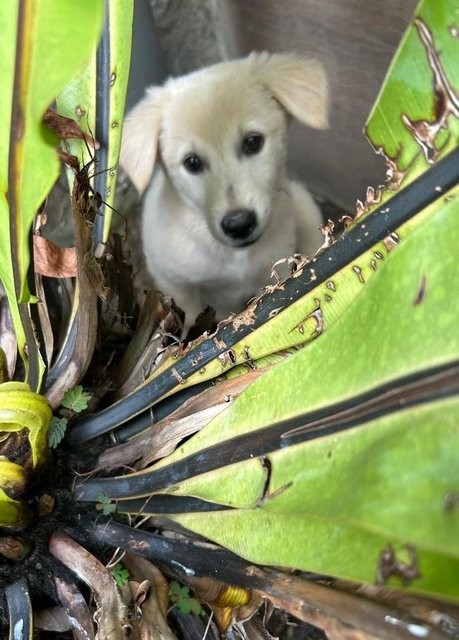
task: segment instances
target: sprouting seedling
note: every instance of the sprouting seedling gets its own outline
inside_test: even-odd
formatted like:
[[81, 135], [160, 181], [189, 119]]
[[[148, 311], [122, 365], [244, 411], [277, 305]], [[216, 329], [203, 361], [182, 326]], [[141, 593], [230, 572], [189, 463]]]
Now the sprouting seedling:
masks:
[[48, 443], [51, 448], [55, 449], [64, 437], [68, 424], [67, 418], [63, 417], [53, 416], [49, 427], [48, 434]]
[[90, 393], [84, 391], [82, 385], [78, 385], [73, 388], [68, 389], [64, 394], [61, 405], [74, 413], [79, 413], [88, 408], [88, 403], [91, 398], [92, 397]]
[[171, 601], [179, 610], [182, 614], [191, 614], [200, 615], [203, 610], [201, 605], [197, 599], [191, 596], [189, 587], [180, 585], [177, 581], [171, 581], [169, 584], [169, 596]]
[[96, 505], [96, 509], [102, 510], [103, 515], [108, 516], [115, 512], [116, 508], [116, 504], [104, 493], [100, 493], [96, 496], [98, 501]]
[[129, 571], [120, 564], [118, 562], [115, 566], [111, 572], [111, 574], [120, 588], [127, 584], [130, 577]]
[[89, 401], [92, 397], [90, 393], [84, 391], [82, 385], [78, 385], [65, 391], [61, 405], [58, 411], [59, 415], [52, 418], [48, 433], [48, 443], [51, 448], [55, 449], [63, 439], [70, 419], [75, 415], [87, 409]]

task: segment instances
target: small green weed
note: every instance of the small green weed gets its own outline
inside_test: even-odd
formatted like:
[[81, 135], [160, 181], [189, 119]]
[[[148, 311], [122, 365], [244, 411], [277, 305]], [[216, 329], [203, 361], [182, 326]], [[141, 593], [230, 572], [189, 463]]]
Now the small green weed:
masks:
[[48, 432], [48, 443], [51, 448], [56, 448], [63, 439], [70, 419], [75, 415], [87, 409], [89, 401], [92, 397], [90, 393], [84, 391], [82, 385], [78, 385], [73, 388], [68, 389], [65, 393], [62, 400], [61, 406], [58, 411], [59, 415], [52, 418]]
[[123, 587], [128, 581], [130, 577], [129, 571], [120, 564], [116, 564], [111, 573], [116, 582], [118, 587]]
[[171, 581], [169, 584], [169, 596], [171, 601], [179, 610], [182, 614], [189, 614], [191, 613], [197, 615], [201, 614], [203, 610], [201, 605], [197, 599], [191, 596], [189, 587], [180, 585], [177, 581]]

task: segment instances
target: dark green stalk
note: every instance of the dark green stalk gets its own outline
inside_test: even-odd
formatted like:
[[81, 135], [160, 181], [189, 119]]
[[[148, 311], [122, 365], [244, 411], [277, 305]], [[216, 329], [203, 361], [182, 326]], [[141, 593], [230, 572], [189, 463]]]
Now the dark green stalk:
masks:
[[110, 79], [111, 75], [110, 64], [110, 0], [105, 0], [105, 15], [104, 26], [96, 57], [96, 126], [95, 137], [100, 145], [96, 155], [99, 169], [94, 179], [94, 190], [102, 196], [102, 203], [100, 207], [100, 215], [95, 216], [93, 231], [93, 242], [95, 247], [103, 241], [104, 219], [104, 212], [105, 206], [103, 202], [107, 188], [108, 150], [110, 126]]
[[237, 463], [255, 457], [261, 458], [278, 449], [348, 430], [394, 412], [400, 411], [402, 402], [404, 410], [448, 396], [459, 394], [459, 363], [455, 362], [434, 370], [423, 371], [378, 387], [363, 394], [325, 408], [291, 418], [224, 441], [209, 447], [165, 467], [114, 478], [94, 478], [80, 483], [75, 490], [76, 500], [96, 501], [101, 493], [116, 499], [146, 496], [192, 477], [221, 467]]

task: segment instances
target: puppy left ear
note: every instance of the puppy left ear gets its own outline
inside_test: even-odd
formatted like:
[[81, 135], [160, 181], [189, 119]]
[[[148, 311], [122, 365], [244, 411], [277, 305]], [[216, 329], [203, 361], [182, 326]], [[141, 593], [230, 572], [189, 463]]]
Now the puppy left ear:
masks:
[[120, 156], [120, 164], [141, 195], [145, 190], [152, 176], [156, 160], [159, 141], [160, 129], [165, 94], [165, 90], [161, 87], [152, 87], [147, 89], [145, 97], [132, 109], [124, 122]]
[[269, 54], [265, 52], [258, 54], [252, 54], [249, 59], [254, 65], [255, 71], [259, 80], [291, 115], [301, 122], [317, 129], [324, 129], [328, 127], [328, 84], [326, 75], [323, 65], [317, 60], [304, 58], [294, 54]]

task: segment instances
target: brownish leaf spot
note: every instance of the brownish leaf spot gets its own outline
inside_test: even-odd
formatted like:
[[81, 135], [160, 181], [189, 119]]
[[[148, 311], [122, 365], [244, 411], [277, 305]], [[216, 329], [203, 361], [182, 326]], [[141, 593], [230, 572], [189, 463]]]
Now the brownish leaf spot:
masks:
[[426, 290], [426, 277], [423, 275], [421, 279], [417, 293], [414, 300], [413, 301], [413, 305], [416, 306], [420, 304], [424, 301]]
[[408, 563], [398, 558], [393, 547], [389, 544], [380, 554], [377, 570], [377, 575], [376, 580], [378, 585], [384, 585], [391, 576], [400, 578], [403, 584], [408, 585], [414, 580], [420, 576], [417, 557], [415, 548], [411, 545], [407, 544], [405, 547], [408, 557]]
[[432, 33], [422, 19], [416, 17], [414, 24], [418, 31], [419, 37], [425, 49], [429, 65], [433, 75], [433, 85], [435, 97], [435, 115], [433, 120], [411, 120], [406, 114], [402, 114], [402, 121], [422, 150], [428, 163], [432, 163], [436, 160], [439, 151], [436, 147], [436, 139], [440, 131], [445, 128], [447, 118], [451, 114], [459, 118], [459, 98], [448, 78], [441, 64], [439, 54], [434, 42]]
[[448, 491], [445, 495], [443, 501], [445, 513], [451, 513], [455, 508], [459, 508], [459, 492], [455, 491]]

